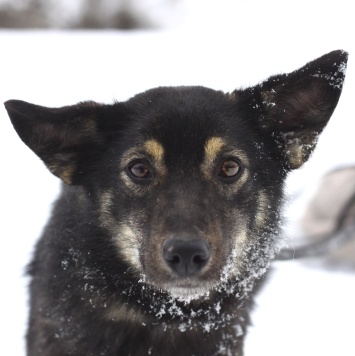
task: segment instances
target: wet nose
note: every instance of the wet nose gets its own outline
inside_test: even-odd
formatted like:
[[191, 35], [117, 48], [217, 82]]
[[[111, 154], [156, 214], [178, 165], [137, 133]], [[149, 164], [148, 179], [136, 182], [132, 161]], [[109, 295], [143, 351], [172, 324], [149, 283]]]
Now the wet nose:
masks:
[[164, 241], [163, 246], [163, 257], [170, 269], [180, 276], [190, 276], [199, 272], [207, 263], [210, 257], [210, 249], [207, 242], [201, 239], [191, 239], [171, 238]]

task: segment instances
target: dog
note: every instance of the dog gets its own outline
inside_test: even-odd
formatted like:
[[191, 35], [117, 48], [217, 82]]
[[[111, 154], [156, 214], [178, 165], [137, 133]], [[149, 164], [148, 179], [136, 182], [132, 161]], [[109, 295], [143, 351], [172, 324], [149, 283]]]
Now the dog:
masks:
[[275, 75], [258, 85], [225, 93], [203, 87], [161, 87], [143, 92], [124, 102], [116, 102], [110, 105], [88, 102], [57, 108], [48, 108], [16, 100], [8, 100], [5, 105], [13, 125], [21, 139], [40, 157], [51, 172], [63, 181], [62, 190], [29, 266], [31, 298], [27, 348], [29, 356], [97, 355], [157, 355], [161, 356], [218, 355], [243, 355], [243, 345], [250, 319], [253, 297], [262, 284], [270, 262], [282, 247], [281, 229], [284, 182], [287, 174], [307, 161], [338, 102], [345, 77], [347, 53], [339, 50], [329, 53], [288, 74]]

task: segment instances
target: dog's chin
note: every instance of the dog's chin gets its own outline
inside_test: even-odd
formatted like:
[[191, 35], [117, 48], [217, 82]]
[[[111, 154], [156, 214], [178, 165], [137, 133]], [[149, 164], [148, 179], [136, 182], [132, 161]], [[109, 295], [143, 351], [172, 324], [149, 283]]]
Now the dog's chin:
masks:
[[181, 302], [188, 303], [195, 300], [204, 299], [208, 299], [214, 288], [217, 287], [217, 283], [207, 282], [201, 284], [185, 284], [187, 285], [181, 284], [169, 284], [164, 286], [164, 290], [173, 298]]

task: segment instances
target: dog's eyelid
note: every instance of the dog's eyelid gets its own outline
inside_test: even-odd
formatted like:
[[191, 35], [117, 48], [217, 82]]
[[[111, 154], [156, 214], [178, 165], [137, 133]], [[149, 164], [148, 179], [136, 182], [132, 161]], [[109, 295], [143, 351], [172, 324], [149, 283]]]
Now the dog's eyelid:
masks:
[[238, 162], [243, 166], [248, 165], [249, 160], [248, 160], [247, 156], [243, 151], [236, 149], [231, 148], [233, 149], [228, 149], [222, 150], [214, 160], [215, 164], [222, 164], [224, 161], [229, 160], [234, 160]]
[[219, 158], [219, 162], [222, 162], [229, 159], [237, 161], [238, 163], [242, 165], [243, 168], [247, 168], [249, 164], [249, 160], [247, 154], [243, 151], [239, 149], [234, 148], [229, 150], [224, 150], [221, 154]]
[[152, 167], [152, 163], [150, 158], [148, 154], [147, 156], [144, 152], [135, 151], [133, 152], [129, 152], [129, 154], [126, 154], [122, 156], [119, 166], [120, 166], [122, 170], [124, 170], [135, 161], [147, 161]]

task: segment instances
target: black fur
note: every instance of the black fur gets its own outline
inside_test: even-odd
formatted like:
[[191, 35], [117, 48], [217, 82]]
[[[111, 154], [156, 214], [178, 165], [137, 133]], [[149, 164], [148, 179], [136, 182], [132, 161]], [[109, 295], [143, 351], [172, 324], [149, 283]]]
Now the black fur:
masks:
[[[345, 74], [347, 55], [344, 51], [334, 51], [287, 75], [274, 76], [257, 86], [227, 94], [202, 87], [158, 88], [139, 94], [127, 101], [106, 105], [89, 102], [53, 109], [13, 100], [4, 103], [18, 135], [44, 162], [51, 171], [65, 182], [51, 218], [38, 244], [29, 271], [31, 278], [31, 311], [27, 343], [29, 356], [98, 355], [241, 355], [253, 297], [271, 260], [279, 248], [279, 226], [284, 180], [289, 171], [300, 166], [307, 160], [338, 102]], [[162, 251], [164, 241], [187, 242], [191, 240], [202, 242], [210, 255], [197, 272], [180, 275], [170, 268]], [[239, 170], [233, 177], [223, 175], [223, 165], [232, 160]], [[143, 177], [133, 175], [132, 167], [136, 162]], [[211, 154], [206, 148], [209, 141]]]

